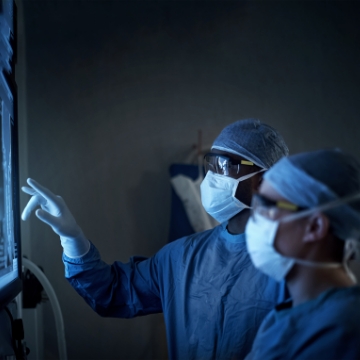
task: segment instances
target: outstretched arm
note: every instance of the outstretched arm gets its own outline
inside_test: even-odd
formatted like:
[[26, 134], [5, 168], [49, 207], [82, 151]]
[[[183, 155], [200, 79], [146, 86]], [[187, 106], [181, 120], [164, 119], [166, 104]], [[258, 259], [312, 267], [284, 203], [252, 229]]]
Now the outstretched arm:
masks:
[[101, 260], [100, 255], [96, 248], [91, 244], [90, 251], [84, 257], [75, 259], [68, 258], [63, 254], [63, 260], [65, 267], [65, 276], [72, 286], [94, 311], [100, 315], [106, 317], [113, 317], [130, 318], [143, 315], [162, 312], [161, 291], [159, 284], [158, 267], [157, 255], [151, 258], [146, 258], [137, 256], [130, 258], [129, 263], [115, 262], [111, 265], [107, 264]]
[[27, 179], [29, 187], [22, 187], [23, 191], [32, 196], [22, 213], [22, 219], [27, 220], [33, 210], [40, 220], [49, 225], [60, 238], [64, 250], [63, 259], [65, 267], [65, 276], [73, 287], [96, 312], [103, 316], [125, 317], [126, 318], [153, 313], [162, 312], [161, 296], [159, 288], [158, 263], [156, 256], [152, 258], [135, 257], [131, 258], [129, 263], [116, 262], [111, 266], [102, 261], [96, 248], [87, 239], [78, 225], [63, 199], [32, 179]]

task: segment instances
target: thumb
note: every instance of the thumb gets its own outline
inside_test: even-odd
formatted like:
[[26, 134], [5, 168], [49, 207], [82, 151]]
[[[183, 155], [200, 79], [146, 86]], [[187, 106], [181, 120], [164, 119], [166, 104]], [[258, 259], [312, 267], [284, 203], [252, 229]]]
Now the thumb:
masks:
[[35, 213], [38, 218], [45, 223], [51, 226], [52, 227], [56, 227], [58, 223], [58, 218], [45, 211], [42, 209], [38, 209]]

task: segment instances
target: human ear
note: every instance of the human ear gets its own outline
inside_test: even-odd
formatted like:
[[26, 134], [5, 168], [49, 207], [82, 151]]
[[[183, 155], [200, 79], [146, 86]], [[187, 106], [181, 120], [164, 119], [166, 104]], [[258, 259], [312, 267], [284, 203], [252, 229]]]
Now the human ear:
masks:
[[328, 234], [330, 226], [330, 222], [327, 216], [322, 213], [318, 213], [311, 215], [307, 220], [304, 235], [303, 237], [303, 241], [308, 242], [318, 241], [321, 240]]

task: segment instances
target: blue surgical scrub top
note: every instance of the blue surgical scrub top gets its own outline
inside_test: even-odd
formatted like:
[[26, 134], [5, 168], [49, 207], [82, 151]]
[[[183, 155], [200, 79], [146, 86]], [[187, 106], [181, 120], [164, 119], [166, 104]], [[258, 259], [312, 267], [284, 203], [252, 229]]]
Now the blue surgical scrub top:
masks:
[[258, 360], [290, 359], [319, 360], [360, 359], [360, 286], [345, 288], [334, 288], [323, 293], [316, 298], [292, 308], [290, 302], [279, 305], [264, 320], [255, 339], [251, 353], [247, 356], [246, 360], [260, 359]]
[[73, 259], [63, 256], [66, 277], [75, 289], [100, 316], [129, 318], [141, 315], [163, 312], [166, 325], [167, 339], [170, 359], [223, 359], [244, 358], [250, 349], [258, 328], [266, 315], [276, 304], [284, 301], [286, 295], [285, 284], [276, 282], [254, 268], [247, 252], [244, 234], [232, 235], [227, 231], [225, 223], [211, 230], [194, 234], [168, 244], [150, 258], [135, 256], [127, 263], [115, 262], [111, 265], [104, 263], [94, 245], [83, 258]]

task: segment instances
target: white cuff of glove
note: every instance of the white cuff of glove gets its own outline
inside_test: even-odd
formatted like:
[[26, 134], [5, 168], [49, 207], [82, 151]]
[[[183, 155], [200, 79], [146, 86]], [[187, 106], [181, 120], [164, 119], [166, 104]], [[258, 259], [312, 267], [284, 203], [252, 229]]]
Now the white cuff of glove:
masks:
[[67, 257], [72, 258], [78, 258], [82, 257], [86, 255], [90, 249], [90, 243], [89, 241], [85, 236], [82, 231], [81, 232], [76, 238], [60, 237], [62, 248], [63, 246], [64, 253]]

